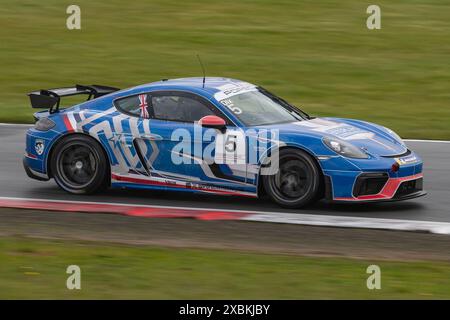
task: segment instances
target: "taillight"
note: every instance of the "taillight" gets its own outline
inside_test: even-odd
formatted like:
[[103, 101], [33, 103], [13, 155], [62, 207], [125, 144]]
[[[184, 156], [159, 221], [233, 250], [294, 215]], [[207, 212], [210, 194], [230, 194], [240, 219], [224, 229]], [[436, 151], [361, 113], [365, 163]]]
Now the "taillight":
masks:
[[55, 123], [51, 120], [47, 118], [40, 118], [35, 124], [35, 129], [41, 131], [47, 131], [54, 127], [55, 125]]

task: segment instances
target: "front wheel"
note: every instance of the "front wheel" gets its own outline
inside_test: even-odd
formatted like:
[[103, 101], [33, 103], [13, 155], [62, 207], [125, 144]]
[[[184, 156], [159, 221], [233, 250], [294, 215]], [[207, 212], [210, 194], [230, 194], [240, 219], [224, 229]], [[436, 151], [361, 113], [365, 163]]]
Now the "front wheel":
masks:
[[320, 197], [322, 185], [322, 176], [319, 167], [311, 156], [302, 150], [292, 149], [282, 149], [279, 153], [279, 169], [277, 173], [273, 175], [266, 175], [262, 176], [264, 187], [270, 198], [282, 207], [293, 208], [298, 208], [303, 207], [315, 201]]
[[89, 137], [81, 135], [75, 135], [63, 138], [56, 146], [52, 153], [51, 164], [51, 171], [56, 182], [61, 188], [68, 192], [76, 194], [91, 194], [105, 189], [107, 185], [108, 162], [104, 153], [98, 142]]

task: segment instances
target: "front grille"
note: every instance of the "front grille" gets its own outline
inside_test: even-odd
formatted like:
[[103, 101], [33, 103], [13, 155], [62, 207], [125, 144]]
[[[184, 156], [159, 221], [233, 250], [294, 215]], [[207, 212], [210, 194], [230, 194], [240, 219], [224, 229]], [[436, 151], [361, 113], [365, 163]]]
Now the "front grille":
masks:
[[408, 181], [401, 183], [394, 197], [395, 198], [400, 198], [423, 190], [423, 178], [419, 178], [419, 179]]
[[365, 195], [371, 195], [378, 194], [382, 189], [386, 183], [388, 179], [388, 173], [367, 173], [360, 175], [357, 179], [353, 192], [354, 197], [357, 197]]

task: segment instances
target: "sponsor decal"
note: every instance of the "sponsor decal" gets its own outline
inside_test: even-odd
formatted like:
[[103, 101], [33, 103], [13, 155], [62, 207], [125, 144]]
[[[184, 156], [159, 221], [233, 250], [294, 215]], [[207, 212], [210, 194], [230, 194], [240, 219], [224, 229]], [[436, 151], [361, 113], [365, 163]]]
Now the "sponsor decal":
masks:
[[242, 110], [238, 107], [236, 107], [231, 99], [225, 99], [220, 101], [223, 105], [230, 109], [233, 113], [238, 115], [241, 114], [242, 114]]
[[400, 165], [405, 165], [414, 163], [419, 161], [419, 160], [415, 155], [411, 155], [406, 157], [400, 158], [395, 158], [395, 161]]
[[330, 134], [335, 136], [344, 140], [362, 140], [369, 139], [374, 140], [375, 134], [351, 125], [346, 124], [318, 118], [308, 121], [304, 121], [296, 123], [296, 125], [306, 127], [314, 131]]
[[219, 101], [221, 101], [236, 95], [257, 90], [256, 86], [246, 82], [234, 82], [236, 83], [231, 83], [221, 86], [216, 89], [220, 90], [220, 91], [214, 94], [214, 98]]
[[45, 147], [44, 140], [40, 139], [36, 139], [38, 140], [35, 140], [35, 150], [38, 155], [42, 155], [44, 152]]
[[163, 178], [141, 177], [133, 177], [133, 175], [125, 176], [116, 174], [112, 174], [113, 183], [117, 182], [119, 183], [124, 182], [136, 184], [152, 185], [161, 186], [165, 186], [174, 188], [195, 190], [197, 191], [217, 194], [226, 195], [235, 195], [251, 197], [256, 197], [256, 193], [249, 192], [229, 189], [198, 183], [172, 180]]
[[348, 138], [357, 134], [366, 133], [368, 132], [359, 128], [347, 125], [343, 125], [343, 126], [336, 127], [326, 130], [325, 132], [336, 136], [343, 139]]

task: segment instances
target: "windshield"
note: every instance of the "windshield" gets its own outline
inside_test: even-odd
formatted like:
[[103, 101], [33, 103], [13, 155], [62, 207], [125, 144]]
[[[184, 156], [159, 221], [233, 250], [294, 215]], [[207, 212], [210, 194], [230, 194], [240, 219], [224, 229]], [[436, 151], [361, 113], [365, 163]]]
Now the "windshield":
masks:
[[236, 94], [224, 99], [220, 100], [220, 103], [231, 110], [239, 120], [247, 126], [253, 126], [266, 125], [299, 121], [307, 119], [307, 115], [296, 109], [281, 98], [275, 96], [263, 89], [255, 87], [251, 90]]

